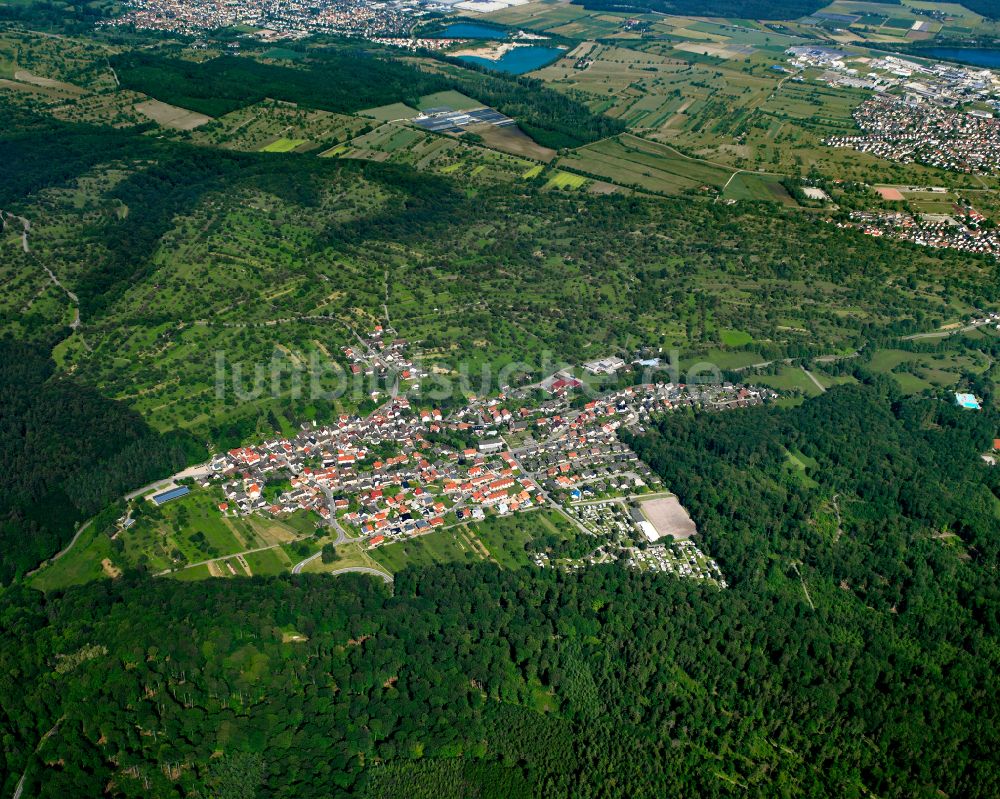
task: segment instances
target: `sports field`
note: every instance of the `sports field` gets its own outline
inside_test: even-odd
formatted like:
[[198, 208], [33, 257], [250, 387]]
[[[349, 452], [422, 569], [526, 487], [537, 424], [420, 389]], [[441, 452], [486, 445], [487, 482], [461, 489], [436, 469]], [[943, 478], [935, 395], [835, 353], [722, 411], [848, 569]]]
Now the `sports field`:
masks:
[[676, 540], [683, 540], [689, 538], [697, 533], [697, 527], [676, 496], [672, 496], [653, 499], [640, 503], [641, 512], [651, 524], [660, 538], [669, 536]]

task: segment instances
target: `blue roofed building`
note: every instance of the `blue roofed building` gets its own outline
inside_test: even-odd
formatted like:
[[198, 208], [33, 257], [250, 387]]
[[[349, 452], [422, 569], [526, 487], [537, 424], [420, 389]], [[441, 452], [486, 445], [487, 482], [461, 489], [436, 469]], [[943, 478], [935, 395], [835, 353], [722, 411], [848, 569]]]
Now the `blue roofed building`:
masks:
[[186, 495], [190, 492], [189, 486], [182, 486], [171, 489], [152, 495], [151, 500], [155, 505], [160, 506], [170, 501], [177, 499]]

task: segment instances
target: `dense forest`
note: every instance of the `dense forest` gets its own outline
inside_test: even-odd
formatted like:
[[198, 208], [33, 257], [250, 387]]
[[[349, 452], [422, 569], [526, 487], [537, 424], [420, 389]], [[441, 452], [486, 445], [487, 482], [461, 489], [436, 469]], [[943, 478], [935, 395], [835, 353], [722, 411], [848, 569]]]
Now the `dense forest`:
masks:
[[575, 147], [622, 133], [626, 127], [620, 120], [592, 112], [584, 102], [571, 94], [551, 89], [539, 80], [525, 76], [515, 76], [495, 72], [483, 67], [454, 59], [444, 58], [448, 63], [462, 67], [448, 73], [452, 88], [473, 97], [515, 119], [521, 128], [540, 144], [555, 149]]
[[204, 459], [208, 452], [184, 434], [161, 435], [150, 429], [140, 417], [122, 404], [106, 399], [89, 387], [72, 380], [53, 376], [55, 365], [40, 349], [4, 338], [0, 342], [0, 486], [0, 585], [5, 584], [62, 548], [72, 537], [75, 525], [130, 489]]
[[203, 62], [195, 62], [134, 51], [122, 54], [112, 59], [123, 86], [147, 93], [163, 101], [216, 117], [270, 97], [335, 112], [349, 112], [399, 101], [413, 103], [422, 95], [446, 88], [440, 78], [394, 61], [376, 58], [358, 49], [324, 53], [322, 69], [298, 69], [261, 63], [249, 58], [225, 55]]
[[[993, 797], [1000, 792], [996, 560], [995, 474], [978, 457], [997, 421], [995, 413], [963, 414], [936, 400], [902, 400], [876, 380], [871, 385], [838, 388], [795, 409], [665, 416], [637, 444], [684, 500], [733, 584], [726, 592], [666, 576], [607, 566], [569, 574], [551, 570], [502, 571], [490, 563], [403, 571], [390, 596], [379, 582], [359, 576], [210, 581], [198, 589], [136, 574], [46, 597], [18, 587], [0, 598], [0, 698], [5, 792], [24, 776], [25, 796], [263, 796], [551, 797], [772, 796]], [[804, 473], [787, 465], [791, 449], [810, 463]]]
[[417, 108], [420, 96], [449, 89], [459, 91], [514, 118], [525, 131], [543, 145], [555, 148], [577, 146], [622, 132], [625, 126], [619, 121], [594, 113], [581, 101], [545, 86], [541, 81], [491, 72], [454, 59], [444, 59], [450, 66], [442, 73], [430, 72], [358, 49], [310, 50], [308, 61], [297, 68], [261, 63], [246, 57], [222, 56], [201, 63], [136, 51], [128, 52], [112, 59], [124, 87], [134, 89], [169, 103], [217, 117], [267, 98], [285, 100], [302, 106], [337, 112], [351, 112], [398, 102]]

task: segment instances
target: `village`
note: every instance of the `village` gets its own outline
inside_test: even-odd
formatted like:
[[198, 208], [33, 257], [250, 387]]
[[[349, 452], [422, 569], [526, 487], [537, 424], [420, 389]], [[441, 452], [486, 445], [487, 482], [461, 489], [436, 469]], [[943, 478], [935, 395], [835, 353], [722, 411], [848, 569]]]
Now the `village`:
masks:
[[[592, 537], [591, 555], [549, 564], [543, 554], [536, 563], [567, 568], [619, 559], [639, 567], [725, 583], [717, 566], [691, 543], [679, 549], [660, 539], [687, 539], [695, 531], [686, 513], [637, 454], [618, 437], [619, 429], [642, 432], [652, 415], [685, 408], [716, 410], [756, 405], [777, 397], [772, 390], [727, 384], [693, 385], [653, 382], [616, 388], [593, 397], [582, 395], [583, 382], [564, 369], [530, 389], [502, 391], [495, 396], [470, 398], [466, 405], [448, 412], [421, 405], [399, 391], [399, 380], [412, 381], [427, 374], [406, 355], [406, 343], [381, 326], [343, 350], [354, 374], [391, 376], [386, 399], [367, 416], [343, 414], [332, 424], [304, 423], [295, 437], [278, 437], [216, 455], [199, 478], [202, 488], [220, 488], [219, 514], [229, 517], [260, 515], [278, 518], [304, 510], [317, 513], [336, 543], [358, 542], [368, 550], [447, 527], [546, 508], [557, 510], [585, 537]], [[587, 365], [616, 369], [626, 365], [620, 358]], [[167, 491], [152, 498], [157, 504], [184, 495]], [[669, 513], [658, 512], [664, 502], [672, 503]]]
[[994, 227], [983, 225], [985, 217], [973, 209], [956, 207], [955, 214], [914, 214], [904, 211], [850, 211], [849, 221], [838, 223], [838, 227], [857, 228], [867, 235], [892, 238], [930, 247], [955, 249], [963, 252], [987, 255], [1000, 259], [1000, 235]]
[[866, 90], [874, 94], [854, 110], [853, 117], [862, 133], [827, 137], [822, 143], [832, 147], [848, 147], [900, 163], [919, 163], [952, 171], [975, 174], [995, 174], [1000, 167], [1000, 121], [992, 117], [1000, 108], [1000, 78], [990, 70], [940, 62], [921, 62], [896, 56], [872, 57], [831, 48], [811, 45], [789, 48], [790, 66], [799, 81], [806, 74], [813, 74], [816, 80], [832, 86]]
[[274, 4], [245, 0], [224, 4], [202, 0], [183, 2], [179, 0], [128, 0], [124, 14], [100, 23], [115, 26], [133, 26], [138, 29], [165, 31], [190, 35], [226, 27], [251, 26], [261, 29], [257, 35], [264, 40], [297, 39], [316, 33], [331, 33], [375, 39], [382, 37], [408, 36], [416, 19], [426, 14], [427, 9], [437, 7], [436, 3], [419, 0], [399, 0], [395, 2], [374, 4], [348, 0], [317, 5], [299, 0]]
[[1000, 120], [992, 118], [989, 112], [957, 112], [907, 99], [881, 96], [864, 101], [852, 114], [863, 133], [859, 135], [830, 137], [823, 142], [832, 147], [848, 147], [900, 163], [919, 163], [952, 171], [973, 174], [994, 174], [1000, 167]]

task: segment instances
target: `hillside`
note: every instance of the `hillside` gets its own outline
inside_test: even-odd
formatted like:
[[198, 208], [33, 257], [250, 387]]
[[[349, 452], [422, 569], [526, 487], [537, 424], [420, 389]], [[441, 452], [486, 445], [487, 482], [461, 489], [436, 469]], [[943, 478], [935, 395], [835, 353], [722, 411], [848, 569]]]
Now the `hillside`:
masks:
[[0, 796], [47, 799], [637, 799], [675, 797], [997, 798], [1000, 790], [1000, 156], [1000, 84], [955, 63], [904, 62], [891, 54], [1000, 36], [1000, 26], [962, 7], [795, 0], [545, 0], [452, 14], [433, 4], [277, 4], [155, 1], [15, 0], [0, 7]]
[[[864, 388], [840, 388], [794, 409], [667, 417], [638, 445], [658, 466], [723, 557], [734, 584], [727, 590], [613, 566], [566, 573], [549, 569], [502, 570], [491, 564], [410, 569], [398, 574], [392, 595], [366, 577], [210, 581], [192, 592], [184, 583], [134, 576], [47, 596], [19, 588], [1, 598], [0, 662], [10, 679], [0, 685], [0, 721], [6, 741], [0, 771], [6, 791], [23, 775], [32, 796], [111, 793], [121, 796], [382, 796], [651, 797], [673, 792], [706, 796], [849, 795], [990, 797], [997, 793], [996, 522], [989, 497], [997, 476], [977, 458], [997, 419], [903, 400], [877, 381]], [[791, 449], [816, 464], [803, 473], [787, 465]]]
[[[997, 302], [996, 264], [947, 250], [925, 251], [818, 224], [809, 210], [754, 203], [718, 204], [692, 185], [679, 200], [614, 188], [614, 194], [556, 188], [566, 172], [456, 138], [417, 138], [412, 129], [378, 121], [362, 102], [322, 99], [330, 88], [311, 72], [338, 62], [328, 53], [294, 69], [225, 55], [211, 69], [173, 57], [132, 54], [116, 60], [123, 80], [165, 99], [225, 115], [194, 130], [172, 131], [138, 119], [117, 127], [53, 118], [56, 107], [7, 104], [13, 124], [0, 135], [0, 207], [31, 224], [5, 222], [5, 293], [0, 315], [5, 332], [53, 354], [56, 380], [64, 375], [135, 412], [156, 432], [182, 431], [215, 448], [231, 447], [274, 427], [271, 420], [322, 419], [361, 407], [361, 395], [319, 404], [292, 391], [292, 374], [310, 359], [331, 357], [345, 369], [340, 352], [357, 333], [388, 315], [401, 336], [417, 343], [422, 354], [450, 370], [464, 361], [474, 374], [517, 362], [516, 376], [526, 382], [550, 360], [576, 362], [632, 347], [661, 348], [689, 364], [706, 358], [726, 370], [780, 358], [836, 356], [879, 346]], [[456, 85], [559, 137], [595, 138], [610, 121], [559, 93], [564, 103], [528, 103], [535, 83], [468, 72], [435, 61], [433, 73], [378, 60], [390, 74], [426, 76], [410, 89], [469, 103]], [[226, 376], [264, 364], [279, 371], [263, 396], [236, 398]], [[634, 136], [618, 136], [593, 146], [624, 159], [680, 156]], [[22, 573], [65, 543], [73, 528], [68, 520], [61, 533], [15, 557]], [[108, 73], [83, 49], [74, 65], [80, 83], [102, 87]], [[420, 103], [394, 83], [378, 80], [364, 102]], [[989, 372], [988, 343], [968, 340], [956, 362]], [[323, 143], [301, 152], [268, 152], [282, 130]], [[353, 134], [359, 157], [315, 157], [324, 145], [338, 151]], [[931, 383], [942, 386], [968, 374], [946, 364]], [[242, 69], [229, 98], [211, 81]], [[222, 108], [203, 106], [184, 98], [198, 86]], [[284, 87], [284, 100], [261, 100], [267, 79]], [[35, 536], [11, 516], [10, 541]], [[147, 467], [133, 487], [173, 469]], [[259, 123], [255, 150], [238, 137]], [[106, 87], [93, 90], [102, 103], [116, 93]]]

